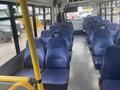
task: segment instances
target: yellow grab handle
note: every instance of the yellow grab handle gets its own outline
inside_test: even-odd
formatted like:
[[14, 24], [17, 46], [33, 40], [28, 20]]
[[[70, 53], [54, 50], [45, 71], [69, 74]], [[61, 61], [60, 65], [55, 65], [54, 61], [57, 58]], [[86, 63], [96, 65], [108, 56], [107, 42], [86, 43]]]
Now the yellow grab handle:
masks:
[[26, 88], [28, 90], [35, 90], [30, 84], [26, 83], [17, 83], [15, 84], [7, 90], [15, 90], [19, 87], [21, 86]]
[[24, 77], [10, 76], [0, 76], [0, 81], [3, 82], [9, 82], [16, 83], [11, 87], [7, 90], [15, 90], [16, 88], [20, 86], [24, 87], [28, 90], [34, 90], [34, 86], [33, 88], [32, 85], [29, 83], [30, 79], [29, 77]]
[[13, 82], [14, 83], [19, 82], [24, 83], [28, 83], [30, 79], [29, 77], [23, 77], [11, 76], [0, 76], [0, 81], [3, 82]]
[[36, 50], [35, 46], [35, 42], [33, 36], [31, 22], [30, 21], [28, 9], [27, 0], [19, 0], [19, 1], [21, 8], [23, 16], [25, 27], [27, 29], [25, 29], [28, 41], [30, 52], [32, 60], [33, 67], [35, 75], [36, 80], [40, 83], [37, 83], [37, 86], [38, 90], [44, 90], [43, 85], [40, 81], [42, 80], [41, 72], [40, 71], [40, 67], [38, 59]]

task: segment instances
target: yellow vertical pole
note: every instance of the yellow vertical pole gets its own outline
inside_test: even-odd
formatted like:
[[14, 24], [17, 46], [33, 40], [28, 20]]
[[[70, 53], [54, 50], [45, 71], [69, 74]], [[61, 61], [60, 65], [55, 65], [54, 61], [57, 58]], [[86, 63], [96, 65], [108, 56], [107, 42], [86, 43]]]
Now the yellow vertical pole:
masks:
[[[28, 41], [30, 52], [32, 60], [33, 67], [35, 75], [35, 77], [37, 81], [41, 81], [42, 80], [42, 76], [41, 75], [39, 63], [36, 50], [35, 46], [35, 42], [33, 36], [31, 22], [30, 22], [28, 9], [27, 0], [19, 0], [19, 1], [21, 8], [23, 16], [25, 26], [26, 30], [25, 28], [26, 32], [26, 33]], [[37, 83], [37, 86], [38, 90], [44, 90], [43, 85], [42, 83]]]

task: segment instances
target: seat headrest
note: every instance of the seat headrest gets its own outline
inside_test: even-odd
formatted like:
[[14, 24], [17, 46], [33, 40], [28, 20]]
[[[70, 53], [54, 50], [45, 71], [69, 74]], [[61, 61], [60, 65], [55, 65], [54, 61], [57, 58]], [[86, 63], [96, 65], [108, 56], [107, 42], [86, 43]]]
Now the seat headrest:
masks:
[[62, 35], [60, 31], [57, 31], [52, 33], [52, 37], [62, 37]]
[[54, 37], [50, 39], [48, 45], [47, 44], [48, 48], [61, 48], [62, 47], [67, 48], [66, 42], [64, 38], [60, 37]]
[[50, 37], [51, 36], [51, 32], [53, 31], [50, 30], [45, 30], [41, 32], [41, 37]]

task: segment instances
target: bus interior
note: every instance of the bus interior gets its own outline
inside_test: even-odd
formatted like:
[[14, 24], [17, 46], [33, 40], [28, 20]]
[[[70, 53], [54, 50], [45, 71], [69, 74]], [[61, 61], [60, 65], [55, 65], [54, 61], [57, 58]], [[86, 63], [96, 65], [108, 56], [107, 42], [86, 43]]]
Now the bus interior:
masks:
[[[30, 87], [34, 90], [120, 90], [120, 45], [120, 0], [0, 0], [0, 90], [33, 90], [26, 87]], [[32, 45], [32, 40], [27, 39], [30, 32], [33, 36], [33, 39], [35, 47], [36, 54], [38, 61], [38, 65], [40, 72], [36, 73], [34, 63], [37, 60], [33, 60], [32, 54], [31, 50], [30, 41]], [[15, 89], [10, 89], [10, 87], [14, 86], [16, 82], [12, 82], [12, 79], [16, 81], [19, 87]], [[42, 76], [41, 80], [36, 80], [37, 74]], [[43, 89], [38, 89], [39, 85], [43, 86]], [[31, 31], [27, 29], [29, 28], [28, 24], [31, 25]], [[11, 81], [6, 77], [11, 75]], [[27, 2], [26, 6], [23, 2], [25, 1]], [[29, 76], [29, 80], [24, 78]], [[26, 13], [30, 14], [28, 18]], [[29, 23], [27, 23], [26, 20], [29, 19]], [[24, 82], [26, 80], [29, 85]], [[16, 77], [22, 77], [19, 79]], [[19, 81], [22, 82], [24, 83], [19, 83]], [[25, 9], [24, 5], [27, 7]], [[26, 84], [26, 86], [21, 84]], [[3, 78], [1, 77], [6, 76]]]

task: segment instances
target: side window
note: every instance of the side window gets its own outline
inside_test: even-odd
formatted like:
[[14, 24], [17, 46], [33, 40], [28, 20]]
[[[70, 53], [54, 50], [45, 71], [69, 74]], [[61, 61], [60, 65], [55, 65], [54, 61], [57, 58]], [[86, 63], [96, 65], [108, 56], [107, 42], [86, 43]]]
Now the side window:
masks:
[[50, 8], [45, 8], [46, 21], [47, 29], [49, 29], [51, 22], [51, 16], [50, 11], [51, 13]]
[[111, 21], [111, 2], [107, 2], [106, 5], [106, 19], [110, 21]]
[[39, 7], [39, 14], [36, 15], [37, 28], [37, 34], [39, 38], [41, 34], [41, 30], [42, 32], [44, 30], [44, 26], [43, 15], [43, 8], [41, 7]]
[[[13, 35], [12, 31], [11, 24], [10, 20], [4, 20], [0, 20], [0, 52], [1, 50], [0, 55], [0, 65], [6, 64], [5, 63], [16, 55], [15, 44], [14, 45]], [[0, 17], [1, 19], [4, 18], [9, 17], [9, 11], [8, 6], [4, 4], [0, 4]]]
[[0, 18], [9, 17], [9, 13], [8, 6], [4, 4], [0, 4]]
[[120, 2], [119, 4], [120, 1], [113, 1], [113, 21], [114, 23], [118, 23], [119, 25], [120, 19]]

